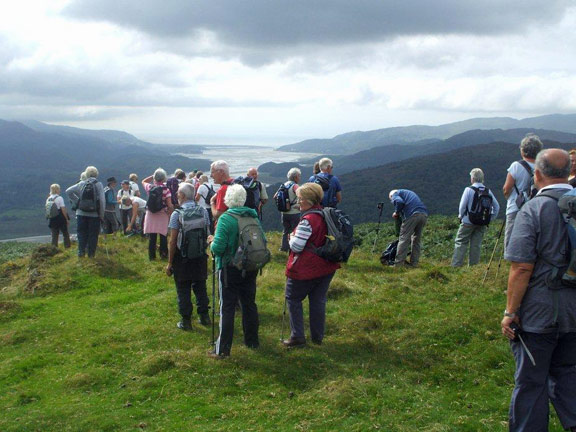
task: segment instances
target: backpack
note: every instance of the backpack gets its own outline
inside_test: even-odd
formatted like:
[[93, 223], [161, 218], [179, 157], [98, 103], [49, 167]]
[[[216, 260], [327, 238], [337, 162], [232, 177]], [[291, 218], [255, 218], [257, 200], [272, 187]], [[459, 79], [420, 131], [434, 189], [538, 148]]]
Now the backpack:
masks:
[[491, 219], [493, 199], [488, 188], [481, 189], [473, 186], [471, 188], [475, 192], [470, 211], [467, 208], [467, 214], [472, 224], [477, 225], [489, 225]]
[[204, 185], [206, 186], [208, 190], [206, 196], [202, 199], [204, 199], [206, 205], [210, 205], [211, 204], [211, 200], [212, 198], [216, 193], [213, 187], [212, 187], [208, 184], [205, 183]]
[[150, 212], [154, 213], [158, 213], [165, 207], [163, 190], [164, 191], [165, 187], [160, 185], [155, 185], [150, 188], [148, 193], [147, 208]]
[[57, 207], [55, 203], [55, 198], [57, 197], [49, 197], [46, 202], [45, 207], [45, 211], [46, 219], [51, 219], [59, 215], [60, 211]]
[[531, 199], [536, 195], [538, 191], [535, 187], [534, 180], [534, 174], [532, 169], [526, 160], [521, 160], [517, 162], [523, 166], [528, 173], [530, 177], [530, 181], [528, 185], [524, 190], [520, 191], [515, 182], [514, 187], [517, 193], [517, 198], [516, 196], [515, 202], [519, 210], [526, 202], [527, 202]]
[[290, 201], [290, 190], [294, 187], [294, 182], [289, 182], [289, 184], [283, 183], [279, 188], [275, 195], [275, 199], [277, 208], [280, 212], [288, 212], [295, 203], [295, 202]]
[[166, 185], [168, 189], [171, 193], [171, 200], [174, 206], [178, 206], [178, 201], [177, 194], [180, 182], [179, 182], [178, 178], [174, 177], [172, 177], [167, 180]]
[[98, 212], [100, 207], [99, 206], [99, 199], [98, 194], [96, 190], [96, 186], [97, 180], [94, 178], [90, 178], [84, 182], [80, 190], [80, 195], [77, 207], [77, 209], [86, 212]]
[[314, 175], [314, 179], [313, 183], [317, 184], [321, 186], [323, 191], [326, 192], [330, 189], [330, 181], [332, 177], [332, 175], [328, 175], [328, 177], [316, 175]]
[[326, 207], [321, 210], [310, 210], [304, 214], [314, 213], [322, 215], [326, 223], [327, 227], [326, 241], [323, 246], [318, 248], [310, 247], [308, 249], [325, 260], [332, 262], [347, 262], [353, 248], [354, 243], [353, 230], [353, 226], [348, 216], [341, 210], [329, 207]]
[[242, 185], [246, 191], [246, 200], [244, 206], [257, 210], [260, 202], [260, 182], [251, 177], [244, 177], [240, 176], [235, 179], [233, 183]]
[[242, 275], [245, 276], [245, 272], [261, 270], [271, 259], [271, 254], [267, 247], [267, 243], [266, 238], [258, 219], [251, 216], [241, 216], [228, 213], [237, 220], [238, 226], [238, 248], [232, 260], [231, 264], [242, 271]]
[[199, 206], [194, 206], [193, 208], [179, 209], [175, 210], [178, 214], [178, 219], [180, 223], [180, 230], [178, 234], [178, 245], [182, 258], [193, 259], [202, 257], [206, 255], [207, 241], [207, 233], [206, 222], [204, 217], [203, 208]]
[[323, 197], [322, 202], [323, 207], [330, 207], [335, 206], [335, 188], [331, 184], [331, 180], [333, 176], [332, 174], [328, 174], [328, 176], [315, 175], [313, 183], [315, 183], [321, 186], [324, 193]]
[[397, 248], [399, 241], [400, 240], [395, 240], [387, 246], [387, 247], [382, 253], [380, 259], [380, 261], [382, 265], [387, 265], [391, 266], [395, 264], [395, 260], [397, 252]]

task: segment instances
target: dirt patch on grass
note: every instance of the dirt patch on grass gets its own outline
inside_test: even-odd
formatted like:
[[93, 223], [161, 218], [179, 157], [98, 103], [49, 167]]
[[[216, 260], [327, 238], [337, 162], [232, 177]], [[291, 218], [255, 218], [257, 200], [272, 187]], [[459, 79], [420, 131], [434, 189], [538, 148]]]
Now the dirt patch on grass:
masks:
[[450, 281], [449, 277], [439, 269], [432, 269], [426, 273], [426, 277], [427, 279], [436, 281], [442, 283], [446, 283]]

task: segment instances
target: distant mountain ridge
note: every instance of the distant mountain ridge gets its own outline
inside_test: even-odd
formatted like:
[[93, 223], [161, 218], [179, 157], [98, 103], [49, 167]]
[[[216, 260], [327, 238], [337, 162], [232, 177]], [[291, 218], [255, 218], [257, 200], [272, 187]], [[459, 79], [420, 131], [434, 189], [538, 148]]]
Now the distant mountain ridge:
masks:
[[342, 134], [330, 139], [312, 139], [279, 147], [278, 150], [295, 152], [304, 151], [336, 155], [341, 154], [350, 154], [376, 147], [390, 145], [413, 144], [421, 140], [443, 140], [453, 136], [470, 130], [530, 128], [552, 130], [569, 133], [576, 133], [576, 114], [554, 114], [518, 120], [507, 117], [483, 118], [477, 118], [436, 126], [417, 125], [401, 127], [393, 127], [369, 131], [359, 131]]

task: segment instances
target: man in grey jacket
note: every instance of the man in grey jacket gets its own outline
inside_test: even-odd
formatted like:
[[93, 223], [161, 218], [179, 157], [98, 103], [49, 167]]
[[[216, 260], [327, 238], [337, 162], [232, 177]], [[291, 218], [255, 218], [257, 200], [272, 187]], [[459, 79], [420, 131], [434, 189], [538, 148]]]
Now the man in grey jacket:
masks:
[[85, 256], [87, 250], [88, 257], [94, 257], [96, 251], [101, 224], [104, 218], [105, 204], [104, 190], [103, 186], [97, 179], [99, 173], [96, 167], [88, 166], [85, 171], [87, 179], [76, 184], [68, 188], [66, 192], [72, 204], [72, 208], [76, 210], [78, 245], [78, 256], [81, 257]]

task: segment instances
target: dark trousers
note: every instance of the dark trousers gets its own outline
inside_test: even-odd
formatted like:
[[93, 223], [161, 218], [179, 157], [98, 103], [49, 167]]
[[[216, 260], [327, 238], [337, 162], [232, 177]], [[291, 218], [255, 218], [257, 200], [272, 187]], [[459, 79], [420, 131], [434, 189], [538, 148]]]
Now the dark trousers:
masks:
[[324, 339], [325, 321], [325, 309], [327, 298], [327, 292], [334, 273], [310, 280], [298, 280], [287, 278], [285, 295], [288, 305], [292, 338], [305, 338], [302, 302], [308, 295], [309, 305], [309, 315], [311, 339], [316, 342], [320, 342]]
[[561, 333], [539, 334], [526, 332], [521, 334], [535, 361], [536, 367], [531, 363], [520, 341], [511, 342], [511, 348], [516, 362], [515, 385], [511, 400], [509, 416], [509, 431], [540, 432], [548, 431], [549, 401], [553, 404], [562, 425], [566, 429], [576, 426], [576, 333]]
[[216, 353], [220, 355], [229, 355], [231, 350], [233, 338], [235, 309], [239, 299], [242, 312], [242, 325], [244, 336], [244, 342], [247, 347], [255, 348], [259, 346], [259, 340], [258, 336], [259, 324], [258, 310], [255, 302], [256, 292], [256, 284], [257, 272], [248, 272], [242, 278], [242, 272], [234, 267], [229, 266], [219, 272], [220, 306], [220, 334], [216, 343]]
[[64, 223], [57, 227], [51, 227], [52, 241], [52, 245], [57, 248], [58, 246], [59, 233], [62, 232], [63, 241], [65, 248], [70, 248], [71, 244], [67, 225], [68, 224]]
[[214, 227], [214, 221], [211, 208], [207, 208], [209, 209], [206, 209], [209, 217], [209, 230], [211, 235], [214, 235], [215, 230]]
[[165, 258], [168, 256], [167, 237], [163, 235], [154, 233], [149, 234], [149, 259], [156, 259], [156, 252], [157, 236], [161, 237], [159, 241], [160, 245], [159, 251], [161, 258]]
[[297, 226], [300, 220], [300, 214], [291, 214], [281, 213], [281, 219], [283, 227], [283, 232], [281, 248], [282, 251], [289, 251], [289, 236], [294, 230]]
[[77, 227], [78, 249], [78, 256], [83, 257], [85, 254], [87, 248], [87, 253], [89, 257], [94, 257], [98, 243], [98, 240], [101, 224], [99, 217], [93, 217], [77, 215]]
[[206, 280], [194, 281], [189, 280], [181, 281], [175, 280], [175, 283], [177, 292], [179, 313], [183, 318], [190, 319], [193, 311], [193, 308], [191, 300], [191, 293], [193, 290], [196, 300], [197, 313], [200, 315], [208, 313], [209, 309], [209, 301], [207, 293], [206, 284]]
[[121, 218], [121, 222], [123, 229], [123, 233], [126, 234], [126, 230], [129, 223], [131, 219], [132, 211], [132, 209], [120, 209]]

